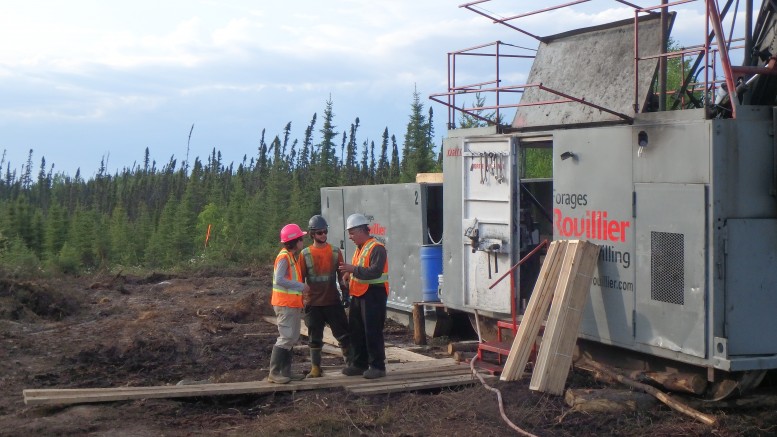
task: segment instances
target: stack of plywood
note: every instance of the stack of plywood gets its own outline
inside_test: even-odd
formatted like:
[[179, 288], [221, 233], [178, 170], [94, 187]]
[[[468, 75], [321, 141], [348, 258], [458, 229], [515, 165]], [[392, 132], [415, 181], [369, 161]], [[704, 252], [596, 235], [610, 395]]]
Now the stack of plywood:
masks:
[[530, 389], [558, 395], [562, 394], [571, 363], [573, 350], [576, 342], [582, 313], [591, 284], [591, 280], [598, 258], [599, 246], [590, 242], [575, 240], [573, 241], [554, 241], [551, 245], [517, 334], [501, 377], [502, 380], [516, 380], [521, 377], [528, 360], [529, 353], [550, 304], [550, 312], [548, 316], [542, 341], [530, 384]]

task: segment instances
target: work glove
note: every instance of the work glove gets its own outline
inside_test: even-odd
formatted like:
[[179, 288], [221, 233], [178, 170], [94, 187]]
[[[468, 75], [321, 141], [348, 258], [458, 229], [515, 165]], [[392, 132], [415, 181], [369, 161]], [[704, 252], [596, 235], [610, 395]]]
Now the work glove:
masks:
[[346, 290], [341, 290], [341, 301], [342, 305], [344, 308], [348, 308], [350, 303], [350, 296], [348, 291]]

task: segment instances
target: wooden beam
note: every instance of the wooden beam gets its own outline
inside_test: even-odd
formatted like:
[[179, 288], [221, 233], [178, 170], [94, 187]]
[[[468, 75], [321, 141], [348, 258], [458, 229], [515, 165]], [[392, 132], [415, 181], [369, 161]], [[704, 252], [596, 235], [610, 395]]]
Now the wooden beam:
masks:
[[390, 385], [368, 386], [370, 385], [350, 387], [346, 389], [355, 394], [368, 395], [410, 391], [474, 384], [480, 382], [471, 375], [460, 375], [443, 378], [437, 377], [418, 381], [406, 382]]
[[416, 183], [443, 183], [443, 173], [416, 173]]
[[572, 356], [577, 339], [580, 323], [591, 285], [593, 273], [598, 261], [599, 245], [585, 241], [575, 240], [569, 242], [556, 291], [551, 307], [530, 385], [530, 389], [557, 395], [562, 395], [572, 361]]
[[[336, 372], [330, 372], [319, 378], [308, 379], [287, 384], [274, 384], [265, 380], [233, 383], [155, 386], [141, 387], [93, 388], [77, 389], [27, 389], [23, 391], [24, 401], [26, 405], [60, 405], [104, 402], [153, 398], [173, 398], [268, 393], [286, 391], [297, 391], [350, 386], [368, 383], [371, 381], [360, 377], [349, 377]], [[438, 360], [387, 365], [387, 375], [381, 382], [408, 381], [433, 376], [455, 375], [470, 371], [467, 367], [456, 364], [453, 359], [447, 358]]]
[[704, 393], [708, 384], [706, 379], [698, 374], [690, 373], [654, 372], [645, 372], [644, 377], [659, 384], [660, 384], [668, 390], [689, 393], [699, 395]]
[[589, 413], [606, 413], [610, 414], [631, 412], [644, 410], [648, 410], [657, 404], [657, 400], [648, 394], [631, 390], [606, 388], [602, 389], [570, 389], [566, 390], [564, 397], [566, 403], [574, 411]]
[[478, 340], [466, 340], [468, 341], [450, 342], [448, 343], [447, 350], [449, 355], [452, 355], [456, 352], [470, 352], [477, 351], [480, 343]]
[[418, 303], [414, 303], [412, 311], [413, 320], [414, 336], [414, 343], [417, 345], [427, 345], [425, 330], [425, 321], [424, 306]]
[[567, 241], [558, 240], [551, 243], [521, 322], [518, 327], [517, 331], [502, 373], [500, 379], [504, 381], [515, 381], [522, 377], [532, 349], [534, 345], [542, 323], [545, 319], [558, 280], [558, 276], [567, 248]]
[[592, 361], [587, 361], [586, 365], [594, 368], [595, 370], [605, 374], [614, 379], [630, 387], [641, 390], [655, 397], [666, 405], [673, 409], [697, 420], [707, 425], [714, 426], [718, 422], [715, 416], [702, 413], [686, 404], [655, 388], [635, 381], [600, 363]]

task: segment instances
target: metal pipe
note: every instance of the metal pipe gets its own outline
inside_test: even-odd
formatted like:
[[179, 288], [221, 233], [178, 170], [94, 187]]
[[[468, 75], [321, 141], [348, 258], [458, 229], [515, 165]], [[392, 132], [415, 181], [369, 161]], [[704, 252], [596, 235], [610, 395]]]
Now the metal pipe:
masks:
[[[455, 126], [452, 122], [454, 117], [453, 115], [455, 112], [453, 109], [452, 96], [448, 94], [448, 104], [446, 105], [448, 113], [448, 121], [447, 126], [449, 131], [455, 128]], [[448, 72], [447, 76], [448, 82], [448, 89], [450, 92], [452, 86], [451, 81], [451, 60], [452, 54], [448, 52], [447, 66]]]
[[[777, 135], [772, 135], [773, 141], [773, 184], [771, 192], [771, 196], [777, 196]], [[772, 129], [777, 125], [777, 110], [773, 109], [772, 120], [773, 124]]]
[[549, 245], [548, 239], [545, 239], [526, 255], [517, 263], [511, 267], [508, 271], [495, 281], [488, 289], [493, 289], [500, 282], [506, 277], [512, 273], [517, 268], [532, 256], [536, 253], [543, 247]]
[[714, 96], [708, 95], [712, 92], [709, 88], [709, 69], [707, 68], [709, 65], [709, 54], [710, 50], [709, 43], [712, 39], [712, 35], [710, 34], [709, 27], [708, 9], [707, 4], [710, 0], [705, 0], [705, 33], [708, 37], [707, 41], [705, 41], [704, 53], [703, 60], [704, 58], [705, 86], [705, 95], [709, 96], [705, 100], [705, 106], [707, 109], [707, 115], [709, 115], [709, 102], [712, 101], [714, 102]]
[[660, 50], [662, 55], [659, 59], [659, 111], [666, 111], [667, 78], [667, 58], [665, 55], [668, 50], [668, 9], [667, 5], [669, 0], [662, 0], [662, 5], [660, 18], [661, 38], [661, 46]]
[[455, 51], [453, 53], [459, 54], [463, 54], [465, 52], [479, 49], [489, 47], [498, 43], [498, 41], [493, 41], [495, 42], [486, 43], [479, 45]]
[[[526, 35], [535, 39], [543, 42], [544, 38], [538, 36], [505, 22], [501, 22], [500, 24], [504, 25], [510, 28]], [[469, 10], [487, 18], [491, 20], [495, 23], [499, 23], [499, 19], [489, 15], [484, 12], [474, 9], [468, 5], [462, 5], [459, 7], [464, 7]]]
[[494, 124], [498, 126], [500, 123], [500, 92], [499, 88], [500, 84], [500, 41], [497, 41], [496, 48], [495, 67], [496, 65], [496, 87], [497, 85], [496, 94], [496, 108]]
[[549, 7], [544, 9], [537, 10], [509, 17], [494, 21], [496, 23], [504, 23], [504, 22], [545, 12], [562, 8], [590, 1], [591, 0], [577, 0], [568, 3]]
[[752, 74], [755, 75], [759, 74], [766, 75], [777, 75], [777, 70], [773, 68], [766, 67], [748, 66], [732, 66], [731, 68], [733, 73], [740, 75], [748, 75]]
[[[451, 73], [451, 77], [453, 81], [448, 91], [452, 90], [456, 88], [456, 55], [454, 52], [453, 57], [453, 69]], [[451, 120], [451, 126], [456, 127], [456, 112], [454, 109], [453, 114], [453, 120]], [[454, 93], [453, 98], [453, 108], [457, 107], [456, 106], [456, 96]]]
[[725, 36], [722, 30], [722, 26], [716, 0], [707, 0], [708, 15], [719, 43], [718, 46], [720, 53], [720, 61], [723, 69], [728, 93], [731, 106], [732, 118], [736, 119], [736, 90], [733, 79], [733, 75], [731, 69], [730, 60], [728, 56], [728, 50], [725, 43]]
[[752, 58], [753, 45], [752, 38], [752, 16], [753, 4], [752, 0], [746, 0], [745, 13], [745, 48], [745, 53], [743, 57], [743, 65], [746, 66], [753, 65]]
[[[506, 58], [531, 59], [537, 58], [535, 55], [516, 55], [502, 54], [501, 57]], [[458, 53], [459, 55], [464, 56], [473, 56], [490, 57], [494, 57], [494, 54], [484, 53]]]
[[548, 88], [540, 84], [539, 88], [557, 95], [561, 97], [564, 97], [586, 105], [590, 106], [618, 117], [631, 122], [633, 121], [633, 118], [624, 114], [622, 114], [599, 105], [588, 102], [583, 99], [577, 98], [553, 89]]
[[638, 68], [639, 64], [639, 48], [638, 39], [639, 19], [638, 15], [639, 11], [635, 9], [634, 16], [634, 33], [633, 37], [634, 39], [633, 43], [634, 49], [634, 61], [633, 65], [634, 71], [634, 101], [633, 105], [634, 113], [639, 113], [640, 108], [639, 95], [639, 72]]

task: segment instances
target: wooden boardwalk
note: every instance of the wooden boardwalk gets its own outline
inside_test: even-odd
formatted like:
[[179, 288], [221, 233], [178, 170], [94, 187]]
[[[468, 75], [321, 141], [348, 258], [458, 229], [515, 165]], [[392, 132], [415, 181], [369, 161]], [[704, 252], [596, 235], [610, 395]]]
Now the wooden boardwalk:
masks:
[[413, 362], [388, 364], [386, 377], [373, 380], [368, 380], [361, 377], [348, 377], [341, 374], [339, 369], [326, 369], [324, 377], [281, 384], [270, 383], [264, 380], [230, 383], [134, 387], [63, 389], [31, 389], [23, 390], [24, 402], [28, 405], [59, 405], [106, 402], [156, 398], [178, 398], [229, 395], [254, 394], [337, 388], [341, 387], [352, 393], [365, 395], [439, 388], [474, 384], [479, 381], [471, 374], [468, 366], [458, 364], [451, 358]]

